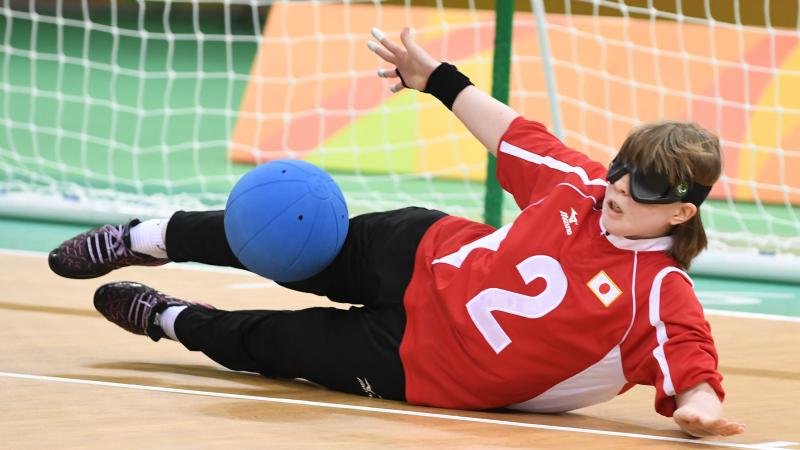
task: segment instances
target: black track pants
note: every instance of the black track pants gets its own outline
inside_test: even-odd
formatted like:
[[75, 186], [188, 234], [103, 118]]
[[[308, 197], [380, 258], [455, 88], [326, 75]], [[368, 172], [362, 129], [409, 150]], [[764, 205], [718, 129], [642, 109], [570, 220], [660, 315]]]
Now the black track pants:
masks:
[[[303, 378], [340, 391], [400, 400], [405, 399], [405, 379], [399, 351], [406, 321], [403, 295], [413, 272], [414, 259], [419, 242], [429, 227], [446, 215], [439, 211], [411, 207], [387, 212], [366, 214], [350, 219], [349, 232], [342, 249], [333, 262], [319, 273], [305, 280], [280, 284], [291, 289], [325, 296], [334, 301], [359, 305], [346, 310], [334, 308], [312, 308], [294, 311], [229, 311], [190, 307], [179, 315], [175, 325], [177, 338], [190, 350], [200, 351], [229, 369], [257, 372], [270, 377]], [[244, 268], [229, 248], [224, 231], [223, 211], [197, 212], [181, 212], [174, 214], [168, 225], [166, 244], [169, 258], [177, 262], [189, 261]]]

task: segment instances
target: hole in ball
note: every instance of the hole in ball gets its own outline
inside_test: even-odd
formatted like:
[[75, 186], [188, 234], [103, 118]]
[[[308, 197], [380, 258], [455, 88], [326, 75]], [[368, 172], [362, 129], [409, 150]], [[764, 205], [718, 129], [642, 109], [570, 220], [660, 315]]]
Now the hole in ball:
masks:
[[285, 168], [283, 171], [282, 169], [282, 173], [286, 173], [286, 172]]
[[303, 220], [303, 215], [299, 215], [298, 218], [298, 220]]

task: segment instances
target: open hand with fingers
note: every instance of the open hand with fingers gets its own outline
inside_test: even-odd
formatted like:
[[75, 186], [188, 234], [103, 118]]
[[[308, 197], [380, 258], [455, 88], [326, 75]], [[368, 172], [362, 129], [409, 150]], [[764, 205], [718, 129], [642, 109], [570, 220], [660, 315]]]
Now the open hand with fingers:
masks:
[[731, 421], [722, 417], [722, 403], [718, 395], [709, 383], [704, 381], [675, 395], [678, 408], [673, 412], [673, 418], [683, 431], [695, 437], [718, 436], [718, 435], [727, 436], [744, 433], [745, 429], [743, 424]]
[[430, 94], [448, 108], [487, 149], [490, 153], [495, 154], [500, 138], [519, 114], [511, 108], [475, 87], [469, 78], [450, 63], [438, 61], [413, 40], [410, 28], [405, 27], [400, 34], [401, 44], [395, 43], [386, 37], [382, 31], [376, 28], [371, 29], [372, 36], [380, 43], [369, 41], [367, 47], [386, 62], [396, 67], [378, 70], [378, 76], [398, 81], [389, 88], [396, 93], [406, 87]]
[[387, 38], [380, 29], [374, 28], [370, 32], [379, 43], [368, 41], [368, 48], [373, 51], [386, 62], [394, 65], [395, 69], [382, 69], [378, 70], [378, 76], [388, 78], [397, 78], [399, 82], [391, 86], [392, 92], [397, 92], [406, 87], [421, 91], [425, 90], [428, 79], [430, 75], [440, 63], [436, 60], [414, 41], [409, 27], [405, 27], [402, 31], [400, 37], [402, 45], [395, 43]]
[[710, 415], [690, 405], [686, 405], [678, 409], [674, 413], [673, 418], [678, 425], [687, 433], [695, 437], [718, 436], [716, 435], [727, 436], [744, 433], [745, 429], [745, 425], [739, 423], [733, 422], [723, 418]]

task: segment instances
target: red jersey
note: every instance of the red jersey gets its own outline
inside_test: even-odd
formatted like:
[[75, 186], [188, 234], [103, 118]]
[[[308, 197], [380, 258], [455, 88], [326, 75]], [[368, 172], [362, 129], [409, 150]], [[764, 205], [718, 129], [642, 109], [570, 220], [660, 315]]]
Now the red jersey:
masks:
[[499, 229], [458, 217], [447, 217], [434, 224], [424, 236], [417, 251], [414, 273], [403, 298], [408, 320], [400, 351], [405, 371], [407, 400], [415, 404], [464, 409], [507, 407], [538, 412], [561, 412], [605, 401], [637, 384], [656, 386], [655, 411], [670, 417], [676, 408], [675, 395], [705, 380], [724, 398], [714, 342], [688, 275], [664, 252], [671, 247], [671, 237], [631, 240], [607, 234], [601, 224], [601, 207], [606, 188], [606, 167], [567, 147], [548, 132], [543, 125], [520, 118], [514, 120], [499, 143], [497, 176], [503, 188], [513, 195], [522, 212], [513, 222]]

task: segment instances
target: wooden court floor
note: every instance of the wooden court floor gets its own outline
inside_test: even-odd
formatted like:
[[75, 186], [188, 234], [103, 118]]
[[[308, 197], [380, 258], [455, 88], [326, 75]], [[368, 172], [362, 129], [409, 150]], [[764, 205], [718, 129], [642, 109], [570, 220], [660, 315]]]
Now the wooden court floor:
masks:
[[202, 300], [224, 309], [295, 308], [329, 304], [323, 299], [286, 290], [244, 272], [202, 270], [173, 265], [160, 268], [128, 268], [96, 280], [80, 281], [61, 279], [51, 274], [42, 254], [0, 253], [0, 434], [0, 449], [111, 448], [520, 448], [562, 449], [775, 448], [800, 449], [800, 323], [709, 316], [718, 345], [728, 398], [725, 415], [747, 423], [747, 434], [729, 438], [689, 439], [678, 431], [672, 420], [657, 415], [652, 408], [654, 390], [640, 386], [608, 403], [560, 415], [543, 415], [508, 412], [474, 412], [415, 407], [406, 404], [342, 394], [297, 381], [267, 379], [253, 374], [231, 372], [169, 340], [156, 343], [115, 328], [92, 309], [91, 298], [96, 286], [114, 280], [136, 280], [182, 298]]

